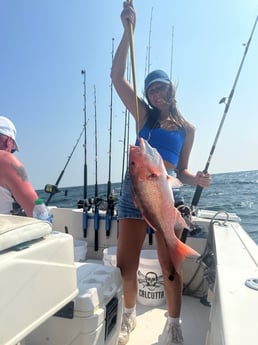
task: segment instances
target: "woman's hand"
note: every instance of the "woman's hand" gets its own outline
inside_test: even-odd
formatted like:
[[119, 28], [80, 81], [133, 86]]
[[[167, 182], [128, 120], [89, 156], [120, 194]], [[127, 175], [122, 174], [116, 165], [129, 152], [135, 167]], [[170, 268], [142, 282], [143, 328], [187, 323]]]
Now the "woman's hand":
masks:
[[209, 186], [211, 182], [211, 176], [210, 174], [199, 171], [198, 171], [195, 177], [195, 185], [199, 185], [201, 187], [205, 188], [209, 187]]
[[125, 1], [124, 0], [123, 6], [123, 10], [121, 14], [121, 20], [123, 24], [125, 30], [129, 28], [129, 23], [132, 24], [134, 30], [136, 21], [136, 14], [133, 5], [132, 0], [131, 2]]

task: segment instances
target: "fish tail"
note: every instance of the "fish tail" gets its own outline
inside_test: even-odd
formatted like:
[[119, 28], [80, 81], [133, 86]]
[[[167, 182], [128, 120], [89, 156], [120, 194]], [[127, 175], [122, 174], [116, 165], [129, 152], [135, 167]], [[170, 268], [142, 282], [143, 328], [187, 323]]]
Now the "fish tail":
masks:
[[192, 248], [187, 245], [178, 239], [177, 240], [175, 247], [175, 250], [173, 250], [173, 253], [171, 258], [172, 260], [173, 265], [177, 273], [178, 271], [178, 274], [181, 270], [181, 269], [186, 257], [191, 256], [200, 256], [200, 254]]

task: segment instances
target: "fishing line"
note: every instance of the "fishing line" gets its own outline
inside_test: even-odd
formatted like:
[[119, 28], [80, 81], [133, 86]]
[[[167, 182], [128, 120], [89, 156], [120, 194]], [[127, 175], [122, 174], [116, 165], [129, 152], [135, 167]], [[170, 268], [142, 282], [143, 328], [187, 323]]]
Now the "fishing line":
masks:
[[[226, 97], [225, 97], [221, 99], [220, 104], [225, 102], [225, 109], [217, 132], [207, 161], [204, 169], [203, 172], [206, 173], [208, 172], [208, 169], [218, 140], [222, 127], [230, 106], [234, 93], [237, 82], [248, 50], [253, 36], [258, 19], [258, 16], [257, 16], [253, 27], [248, 41], [246, 45], [245, 46], [244, 54], [241, 61], [232, 89], [227, 99]], [[198, 185], [197, 185], [194, 196], [193, 197], [191, 205], [191, 209], [194, 209], [197, 205], [199, 201], [203, 189], [204, 188]]]

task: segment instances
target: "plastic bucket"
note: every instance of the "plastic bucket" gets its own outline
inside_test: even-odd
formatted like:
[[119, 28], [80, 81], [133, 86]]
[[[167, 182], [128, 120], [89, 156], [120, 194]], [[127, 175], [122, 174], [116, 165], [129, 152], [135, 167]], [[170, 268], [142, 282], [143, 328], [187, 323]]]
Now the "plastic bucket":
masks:
[[83, 240], [74, 240], [74, 261], [77, 262], [81, 262], [86, 260], [87, 250], [87, 241]]
[[107, 247], [109, 248], [105, 248], [103, 252], [103, 261], [104, 265], [108, 266], [112, 266], [116, 267], [116, 263], [117, 247]]
[[141, 253], [139, 266], [137, 274], [138, 280], [138, 285], [137, 300], [140, 304], [150, 306], [157, 306], [161, 305], [165, 303], [165, 297], [163, 279], [161, 268], [158, 259], [156, 250], [142, 250]]

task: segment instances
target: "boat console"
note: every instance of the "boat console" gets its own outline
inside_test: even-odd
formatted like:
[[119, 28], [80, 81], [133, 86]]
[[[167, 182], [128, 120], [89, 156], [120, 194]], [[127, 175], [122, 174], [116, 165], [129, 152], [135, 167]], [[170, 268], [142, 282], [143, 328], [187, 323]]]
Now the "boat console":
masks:
[[47, 222], [27, 217], [21, 217], [9, 215], [0, 215], [0, 272], [1, 278], [0, 311], [0, 344], [9, 345], [13, 345], [18, 343], [47, 319], [61, 309], [78, 294], [76, 268], [74, 264], [73, 239], [71, 235], [52, 231], [51, 225]]

